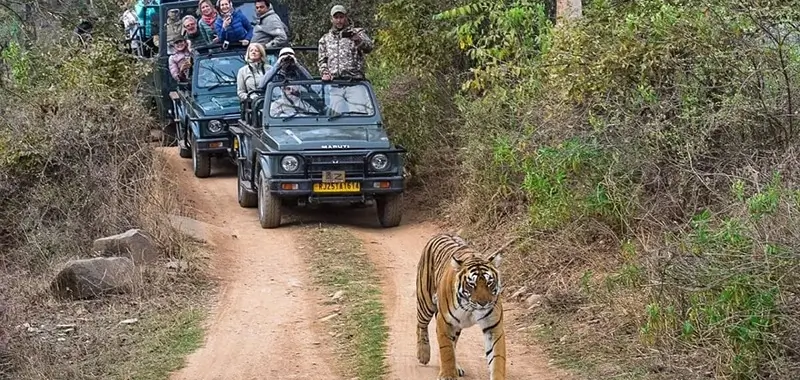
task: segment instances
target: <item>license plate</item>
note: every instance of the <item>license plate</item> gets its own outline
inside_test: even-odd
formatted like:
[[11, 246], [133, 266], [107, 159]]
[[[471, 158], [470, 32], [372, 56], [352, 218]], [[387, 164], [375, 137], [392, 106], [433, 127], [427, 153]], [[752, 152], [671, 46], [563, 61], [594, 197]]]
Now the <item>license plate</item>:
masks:
[[360, 192], [360, 182], [342, 182], [340, 183], [313, 183], [313, 191], [316, 193], [341, 193]]
[[341, 183], [345, 182], [345, 171], [322, 171], [322, 183]]

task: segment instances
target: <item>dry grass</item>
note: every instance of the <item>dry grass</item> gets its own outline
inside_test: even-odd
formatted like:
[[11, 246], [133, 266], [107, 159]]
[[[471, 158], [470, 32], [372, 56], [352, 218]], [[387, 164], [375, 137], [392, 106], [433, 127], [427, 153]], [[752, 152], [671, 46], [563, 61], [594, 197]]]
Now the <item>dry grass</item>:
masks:
[[[96, 38], [94, 47], [74, 52], [71, 47], [47, 47], [52, 56], [69, 57], [57, 66], [31, 67], [52, 89], [45, 90], [37, 80], [17, 82], [11, 90], [16, 96], [0, 99], [0, 181], [5, 197], [0, 198], [0, 294], [5, 303], [4, 326], [9, 326], [8, 365], [2, 368], [6, 376], [16, 379], [159, 379], [180, 366], [183, 357], [201, 343], [202, 302], [211, 288], [205, 277], [205, 254], [202, 248], [171, 227], [168, 215], [185, 213], [175, 183], [164, 174], [164, 163], [147, 143], [152, 121], [134, 94], [141, 68], [112, 52], [114, 46]], [[152, 236], [163, 252], [162, 260], [140, 268], [138, 285], [130, 294], [76, 302], [54, 300], [46, 287], [66, 260], [91, 257], [92, 240], [138, 227]], [[118, 324], [136, 317], [135, 324]]]

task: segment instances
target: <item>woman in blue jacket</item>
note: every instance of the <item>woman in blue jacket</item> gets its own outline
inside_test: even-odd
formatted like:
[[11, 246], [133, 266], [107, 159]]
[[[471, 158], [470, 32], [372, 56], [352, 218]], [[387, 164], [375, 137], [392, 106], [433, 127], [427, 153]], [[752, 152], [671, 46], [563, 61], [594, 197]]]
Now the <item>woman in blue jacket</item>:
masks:
[[217, 34], [218, 42], [228, 41], [229, 43], [238, 41], [244, 45], [247, 45], [253, 34], [253, 27], [245, 15], [239, 10], [232, 7], [231, 0], [218, 0], [217, 5], [219, 9], [218, 17], [215, 22], [215, 30]]

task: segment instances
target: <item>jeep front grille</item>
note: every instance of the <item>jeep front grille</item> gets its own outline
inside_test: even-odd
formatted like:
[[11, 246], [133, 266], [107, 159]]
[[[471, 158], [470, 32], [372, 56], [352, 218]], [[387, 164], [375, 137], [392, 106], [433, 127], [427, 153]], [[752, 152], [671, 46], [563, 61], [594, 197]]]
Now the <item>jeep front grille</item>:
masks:
[[347, 176], [363, 177], [365, 166], [365, 160], [363, 155], [327, 155], [323, 156], [307, 156], [310, 161], [308, 168], [308, 174], [313, 178], [322, 178], [322, 171], [329, 170], [344, 170]]

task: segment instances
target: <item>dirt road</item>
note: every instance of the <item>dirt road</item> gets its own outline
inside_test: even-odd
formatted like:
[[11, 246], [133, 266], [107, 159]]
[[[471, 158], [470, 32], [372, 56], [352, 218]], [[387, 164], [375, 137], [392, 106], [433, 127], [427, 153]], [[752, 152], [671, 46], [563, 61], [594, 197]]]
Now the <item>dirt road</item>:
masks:
[[[390, 372], [388, 379], [416, 380], [435, 379], [438, 369], [438, 351], [433, 343], [431, 362], [426, 367], [417, 363], [415, 355], [415, 267], [424, 243], [439, 230], [433, 224], [414, 220], [413, 213], [407, 213], [401, 226], [391, 229], [379, 228], [373, 209], [349, 209], [345, 212], [300, 211], [283, 218], [285, 226], [270, 230], [260, 229], [255, 209], [240, 208], [236, 199], [235, 166], [213, 163], [212, 178], [198, 179], [193, 176], [189, 160], [179, 158], [175, 148], [165, 148], [165, 153], [183, 192], [191, 195], [199, 220], [217, 226], [208, 237], [214, 247], [213, 270], [222, 280], [223, 291], [210, 319], [204, 347], [190, 356], [186, 367], [172, 376], [173, 380], [236, 379], [342, 379], [335, 370], [335, 357], [330, 346], [322, 344], [327, 336], [318, 320], [324, 312], [320, 307], [321, 296], [311, 288], [307, 265], [295, 246], [301, 224], [323, 222], [347, 226], [354, 235], [362, 239], [367, 252], [384, 276], [383, 293], [390, 336], [387, 355]], [[550, 368], [540, 351], [518, 344], [514, 319], [514, 304], [506, 305], [506, 330], [508, 338], [509, 379], [557, 379], [556, 373]], [[465, 379], [488, 379], [479, 328], [475, 327], [462, 333], [457, 353], [460, 363], [467, 371]], [[431, 341], [435, 343], [435, 327], [430, 324]]]

